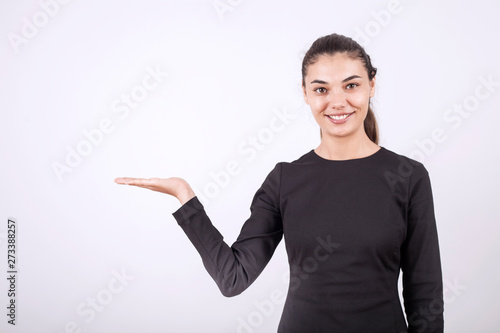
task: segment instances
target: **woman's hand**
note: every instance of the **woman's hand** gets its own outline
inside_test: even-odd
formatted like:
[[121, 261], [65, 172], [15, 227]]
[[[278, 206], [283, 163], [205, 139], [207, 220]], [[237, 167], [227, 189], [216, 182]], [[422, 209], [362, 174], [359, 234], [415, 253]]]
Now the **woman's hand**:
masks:
[[179, 200], [182, 205], [196, 195], [190, 186], [184, 179], [177, 177], [173, 177], [164, 179], [158, 178], [149, 178], [151, 179], [137, 178], [122, 177], [114, 179], [117, 184], [136, 186], [149, 189], [155, 191], [165, 193], [174, 196]]

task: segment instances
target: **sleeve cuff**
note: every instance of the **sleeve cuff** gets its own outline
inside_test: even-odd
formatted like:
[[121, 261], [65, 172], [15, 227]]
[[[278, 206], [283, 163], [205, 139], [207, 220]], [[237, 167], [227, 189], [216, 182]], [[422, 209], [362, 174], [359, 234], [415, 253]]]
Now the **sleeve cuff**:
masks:
[[176, 220], [179, 225], [180, 225], [188, 221], [194, 215], [198, 213], [203, 210], [203, 206], [199, 200], [197, 196], [195, 196], [186, 202], [177, 210], [172, 214], [173, 216]]

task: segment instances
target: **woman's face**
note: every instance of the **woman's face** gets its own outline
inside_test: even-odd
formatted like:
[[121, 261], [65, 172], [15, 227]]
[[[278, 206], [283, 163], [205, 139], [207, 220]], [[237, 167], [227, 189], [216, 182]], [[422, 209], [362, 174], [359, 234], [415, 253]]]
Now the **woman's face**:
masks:
[[370, 81], [366, 70], [361, 60], [352, 58], [344, 53], [338, 53], [334, 55], [321, 55], [314, 64], [309, 65], [305, 79], [304, 96], [306, 103], [310, 106], [316, 121], [322, 130], [322, 140], [326, 137], [355, 137], [366, 135], [364, 129], [364, 120], [367, 114], [369, 103], [369, 98], [373, 96], [375, 91], [375, 78]]

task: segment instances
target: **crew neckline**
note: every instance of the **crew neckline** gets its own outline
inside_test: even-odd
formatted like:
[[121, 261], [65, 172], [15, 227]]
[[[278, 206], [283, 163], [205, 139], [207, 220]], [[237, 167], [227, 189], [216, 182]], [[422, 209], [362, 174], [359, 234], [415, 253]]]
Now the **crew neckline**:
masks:
[[355, 158], [343, 160], [333, 160], [322, 157], [316, 153], [314, 149], [311, 150], [311, 153], [316, 159], [332, 163], [345, 163], [362, 161], [371, 159], [377, 156], [381, 153], [381, 151], [386, 149], [382, 146], [378, 146], [380, 147], [377, 151], [370, 155], [358, 158]]

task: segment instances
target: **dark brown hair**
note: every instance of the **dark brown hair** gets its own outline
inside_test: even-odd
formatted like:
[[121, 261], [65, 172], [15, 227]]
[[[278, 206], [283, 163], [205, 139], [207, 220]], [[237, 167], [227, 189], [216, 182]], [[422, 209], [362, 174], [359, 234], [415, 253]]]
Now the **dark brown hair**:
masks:
[[[370, 81], [375, 77], [377, 70], [372, 64], [369, 55], [367, 54], [362, 46], [352, 39], [348, 37], [334, 33], [334, 34], [329, 35], [318, 38], [311, 46], [305, 55], [302, 64], [302, 84], [305, 88], [305, 79], [308, 67], [316, 62], [321, 55], [333, 55], [337, 53], [345, 53], [352, 58], [361, 60], [365, 67]], [[364, 128], [367, 135], [371, 141], [377, 144], [379, 139], [377, 122], [370, 102], [368, 109], [367, 115], [364, 121]]]

